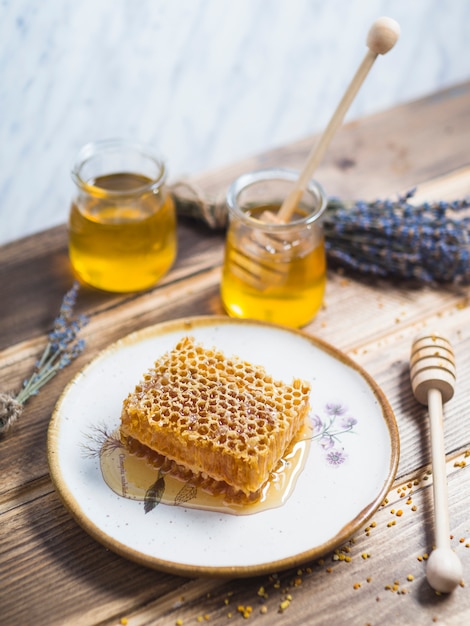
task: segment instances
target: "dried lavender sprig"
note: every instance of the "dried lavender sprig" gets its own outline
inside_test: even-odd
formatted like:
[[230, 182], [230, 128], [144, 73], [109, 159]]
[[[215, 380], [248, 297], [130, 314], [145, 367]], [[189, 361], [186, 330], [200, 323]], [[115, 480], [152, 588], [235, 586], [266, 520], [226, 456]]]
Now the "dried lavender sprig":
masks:
[[[337, 265], [363, 273], [387, 277], [411, 279], [426, 283], [441, 282], [470, 283], [469, 242], [470, 218], [458, 215], [460, 211], [468, 208], [470, 204], [468, 199], [412, 205], [409, 201], [415, 193], [413, 189], [394, 200], [359, 201], [351, 207], [334, 198], [329, 198], [325, 221], [326, 246], [329, 259]], [[224, 201], [209, 197], [200, 190], [194, 189], [191, 184], [185, 182], [184, 189], [177, 185], [172, 189], [178, 214], [203, 221], [210, 229], [224, 229], [227, 225], [227, 213]]]
[[329, 201], [324, 223], [328, 257], [341, 266], [361, 272], [379, 276], [412, 279], [427, 283], [436, 282], [455, 282], [461, 284], [470, 284], [470, 217], [463, 212], [470, 207], [470, 201], [466, 199], [449, 202], [424, 203], [420, 205], [412, 205], [409, 201], [416, 190], [412, 190], [395, 200], [378, 200], [371, 202], [358, 201], [350, 208], [334, 198]]
[[86, 317], [81, 314], [74, 320], [73, 313], [79, 289], [79, 284], [76, 280], [72, 287], [65, 295], [62, 301], [58, 316], [54, 319], [53, 329], [48, 336], [48, 342], [39, 361], [36, 365], [35, 370], [31, 377], [23, 382], [23, 387], [15, 398], [20, 404], [24, 404], [32, 395], [36, 395], [39, 391], [57, 372], [65, 367], [81, 353], [85, 346], [85, 341], [77, 338], [81, 329], [88, 321]]
[[24, 381], [23, 387], [16, 397], [16, 399], [20, 404], [24, 404], [30, 397], [39, 393], [40, 389], [56, 375], [58, 371], [70, 364], [84, 349], [85, 343], [83, 339], [76, 341], [74, 345], [67, 348], [65, 352], [54, 352], [49, 359], [45, 361], [41, 367], [28, 379]]
[[74, 309], [79, 289], [79, 282], [74, 282], [73, 286], [65, 295], [62, 301], [58, 316], [55, 318], [52, 331], [48, 334], [48, 341], [40, 358], [36, 364], [34, 371], [30, 377], [24, 381], [21, 389], [16, 396], [6, 393], [0, 393], [0, 435], [7, 431], [20, 416], [24, 405], [31, 396], [37, 395], [42, 387], [48, 382], [62, 369], [72, 362], [83, 350], [85, 346], [84, 340], [78, 338], [79, 332], [88, 321], [87, 316], [80, 315], [74, 318]]

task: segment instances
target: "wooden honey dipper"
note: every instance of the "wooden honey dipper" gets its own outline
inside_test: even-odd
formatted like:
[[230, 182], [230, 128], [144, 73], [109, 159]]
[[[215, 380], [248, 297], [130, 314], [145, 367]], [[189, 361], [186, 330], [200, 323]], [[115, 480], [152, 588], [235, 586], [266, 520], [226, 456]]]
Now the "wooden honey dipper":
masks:
[[416, 338], [412, 345], [410, 365], [411, 384], [415, 397], [421, 404], [428, 405], [430, 424], [435, 530], [435, 547], [427, 562], [426, 576], [429, 583], [437, 592], [450, 593], [461, 582], [463, 573], [461, 561], [450, 546], [450, 532], [448, 506], [447, 483], [443, 420], [443, 404], [453, 397], [456, 378], [454, 353], [450, 342], [439, 334], [427, 333]]
[[[368, 50], [342, 97], [319, 140], [313, 147], [295, 184], [277, 212], [264, 211], [259, 219], [269, 224], [286, 224], [290, 222], [315, 170], [319, 164], [354, 99], [378, 56], [383, 55], [393, 48], [399, 37], [400, 31], [399, 23], [388, 17], [381, 17], [374, 21], [369, 30], [366, 41]], [[275, 282], [282, 277], [282, 271], [278, 266], [275, 272], [271, 270], [271, 276], [265, 276], [270, 271], [265, 268], [260, 269], [254, 261], [240, 249], [233, 257], [233, 271], [249, 284], [261, 289], [267, 284]], [[263, 248], [271, 245], [266, 234], [263, 238], [258, 232], [258, 243]]]

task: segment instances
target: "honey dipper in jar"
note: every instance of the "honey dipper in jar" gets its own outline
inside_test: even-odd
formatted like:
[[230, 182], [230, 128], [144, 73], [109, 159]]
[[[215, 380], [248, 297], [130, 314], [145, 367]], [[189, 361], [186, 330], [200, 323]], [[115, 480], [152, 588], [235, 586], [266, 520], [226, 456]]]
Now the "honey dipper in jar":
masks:
[[301, 172], [276, 168], [247, 173], [237, 178], [229, 188], [227, 195], [229, 219], [221, 287], [221, 298], [226, 311], [231, 317], [259, 319], [294, 327], [304, 326], [312, 320], [322, 304], [326, 279], [326, 264], [321, 216], [327, 205], [326, 196], [319, 182], [311, 179], [359, 89], [378, 56], [387, 53], [395, 44], [399, 35], [399, 26], [392, 18], [383, 17], [373, 22], [367, 37], [367, 52], [339, 103], [322, 135], [311, 151]]

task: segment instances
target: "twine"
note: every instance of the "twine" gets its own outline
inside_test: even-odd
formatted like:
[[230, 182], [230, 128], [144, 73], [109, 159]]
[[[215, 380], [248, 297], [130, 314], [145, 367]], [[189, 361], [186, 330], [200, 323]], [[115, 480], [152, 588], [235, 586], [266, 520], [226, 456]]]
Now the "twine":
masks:
[[210, 196], [198, 186], [185, 180], [180, 180], [172, 184], [169, 189], [173, 196], [176, 204], [178, 215], [187, 216], [201, 220], [213, 230], [224, 229], [227, 225], [227, 211], [225, 203], [225, 195], [217, 197]]
[[23, 410], [23, 405], [17, 401], [11, 393], [0, 392], [0, 436], [7, 433], [20, 416]]

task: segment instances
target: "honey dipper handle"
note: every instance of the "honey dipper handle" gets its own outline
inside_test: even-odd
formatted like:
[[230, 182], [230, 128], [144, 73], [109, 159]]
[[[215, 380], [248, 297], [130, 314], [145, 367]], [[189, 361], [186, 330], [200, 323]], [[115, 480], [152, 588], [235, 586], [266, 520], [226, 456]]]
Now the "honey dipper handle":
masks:
[[442, 394], [438, 389], [432, 388], [428, 392], [428, 406], [430, 422], [432, 470], [433, 474], [433, 491], [435, 522], [435, 541], [437, 548], [449, 548], [450, 528], [448, 510], [448, 493], [445, 457], [444, 430], [443, 421]]
[[351, 81], [321, 137], [310, 153], [296, 184], [284, 201], [277, 215], [278, 221], [285, 222], [289, 221], [304, 192], [313, 173], [319, 164], [335, 133], [341, 124], [346, 113], [379, 54], [384, 54], [394, 46], [399, 36], [400, 28], [397, 22], [387, 17], [382, 17], [375, 21], [370, 28], [367, 38], [367, 45], [369, 49]]

